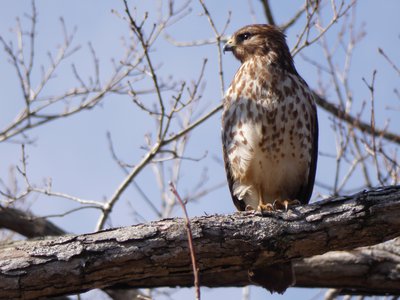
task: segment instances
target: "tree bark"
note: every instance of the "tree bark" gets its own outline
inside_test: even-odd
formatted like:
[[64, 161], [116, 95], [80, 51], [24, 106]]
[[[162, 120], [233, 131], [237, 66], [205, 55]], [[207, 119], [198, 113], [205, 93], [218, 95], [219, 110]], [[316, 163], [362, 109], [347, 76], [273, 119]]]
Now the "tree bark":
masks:
[[[259, 213], [247, 212], [224, 216], [214, 215], [190, 219], [202, 287], [241, 286], [249, 284], [246, 271], [256, 264], [270, 264], [305, 258], [335, 250], [351, 250], [358, 247], [373, 245], [400, 236], [400, 187], [388, 187], [361, 192], [352, 196], [332, 198], [309, 205], [296, 207], [286, 212], [275, 212], [264, 216]], [[20, 298], [29, 299], [81, 292], [89, 289], [128, 284], [132, 287], [193, 286], [193, 278], [184, 219], [175, 218], [133, 226], [80, 235], [67, 235], [43, 240], [14, 242], [0, 246], [0, 299]], [[319, 286], [336, 287], [339, 279], [329, 279], [319, 278], [318, 272], [311, 280], [301, 280], [307, 270], [300, 264], [296, 268], [299, 286]], [[399, 292], [398, 288], [388, 292]], [[307, 262], [312, 265], [312, 258]]]
[[[63, 230], [50, 221], [40, 217], [35, 216], [29, 212], [10, 207], [6, 207], [0, 206], [0, 229], [4, 228], [15, 232], [23, 236], [30, 238], [49, 236], [58, 236], [68, 234]], [[110, 287], [103, 290], [112, 300], [124, 300], [128, 299], [132, 300], [137, 299], [145, 300], [150, 298], [145, 296], [137, 289], [127, 289], [125, 286], [122, 290], [114, 287]], [[70, 298], [61, 296], [59, 297], [53, 297], [48, 299], [57, 300], [67, 300]], [[0, 295], [1, 297], [1, 290]]]
[[374, 295], [400, 295], [400, 238], [399, 238], [380, 244], [368, 247], [364, 247], [349, 251], [335, 251], [305, 259], [295, 263], [295, 271], [297, 279], [296, 286], [303, 287], [328, 287], [340, 289], [339, 294]]

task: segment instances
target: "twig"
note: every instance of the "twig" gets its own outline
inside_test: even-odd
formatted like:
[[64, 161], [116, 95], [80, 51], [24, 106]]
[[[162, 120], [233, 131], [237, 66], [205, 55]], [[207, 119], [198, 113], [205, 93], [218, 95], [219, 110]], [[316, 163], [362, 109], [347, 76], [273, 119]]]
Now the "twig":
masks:
[[221, 89], [221, 97], [223, 97], [225, 92], [225, 87], [223, 71], [222, 58], [221, 39], [227, 27], [230, 22], [230, 12], [229, 14], [226, 23], [222, 32], [223, 33], [219, 33], [211, 16], [208, 9], [205, 4], [203, 0], [199, 0], [200, 3], [203, 9], [205, 15], [206, 15], [211, 27], [214, 32], [217, 41], [216, 45], [217, 45], [218, 56], [219, 74], [220, 83]]
[[103, 211], [98, 221], [96, 226], [96, 230], [101, 230], [103, 227], [114, 205], [118, 200], [122, 194], [130, 184], [137, 174], [153, 159], [158, 152], [161, 146], [160, 143], [156, 143], [149, 151], [141, 161], [129, 173], [110, 198], [104, 205]]
[[148, 49], [149, 46], [148, 41], [145, 40], [142, 30], [142, 27], [147, 18], [147, 14], [146, 14], [141, 24], [139, 25], [136, 23], [131, 14], [130, 10], [128, 6], [127, 0], [124, 0], [125, 12], [128, 17], [131, 27], [133, 32], [139, 40], [144, 52], [144, 55], [148, 65], [150, 73], [156, 92], [161, 115], [159, 119], [158, 135], [158, 139], [161, 140], [166, 133], [164, 129], [164, 118], [162, 117], [165, 113], [164, 101], [162, 97], [159, 83], [157, 77]]
[[311, 5], [308, 0], [306, 2], [305, 9], [307, 20], [306, 24], [305, 24], [303, 29], [299, 35], [299, 36], [295, 45], [292, 49], [291, 52], [293, 57], [295, 56], [296, 52], [295, 52], [300, 46], [301, 41], [303, 40], [304, 36], [306, 36], [306, 40], [303, 42], [303, 46], [307, 44], [308, 43], [308, 39], [310, 32], [312, 25], [311, 27], [311, 22], [318, 8], [318, 3], [317, 1], [313, 7], [312, 5], [312, 9], [310, 13], [309, 8], [310, 4]]
[[103, 209], [103, 204], [100, 202], [92, 200], [87, 200], [83, 199], [63, 193], [55, 192], [53, 192], [49, 189], [43, 189], [30, 186], [28, 188], [30, 191], [49, 196], [61, 198], [71, 200], [83, 205], [88, 205], [92, 208]]
[[[173, 45], [177, 47], [193, 47], [204, 46], [213, 44], [218, 43], [217, 39], [213, 38], [200, 40], [196, 40], [185, 42], [181, 42], [176, 40], [170, 35], [166, 33], [165, 32], [164, 37], [165, 39]], [[221, 41], [227, 40], [227, 38], [225, 37], [221, 37]]]
[[200, 284], [199, 280], [198, 269], [196, 261], [196, 256], [193, 242], [193, 238], [190, 224], [190, 220], [187, 212], [185, 203], [182, 200], [173, 183], [171, 182], [169, 183], [171, 191], [176, 197], [178, 201], [181, 206], [185, 216], [185, 220], [186, 228], [188, 239], [190, 253], [192, 264], [194, 279], [194, 283], [196, 294], [196, 300], [200, 300]]
[[381, 185], [384, 185], [384, 181], [382, 179], [382, 175], [379, 166], [378, 159], [376, 142], [375, 127], [375, 98], [374, 94], [375, 86], [375, 80], [377, 71], [375, 70], [374, 69], [372, 76], [371, 84], [368, 83], [365, 78], [362, 78], [363, 82], [365, 83], [367, 87], [370, 92], [371, 98], [371, 121], [370, 121], [372, 132], [371, 136], [372, 140], [372, 146], [373, 158], [377, 174], [377, 178]]
[[95, 205], [91, 205], [87, 206], [82, 206], [65, 211], [62, 213], [55, 214], [51, 214], [39, 217], [35, 217], [38, 219], [58, 218], [61, 218], [72, 213], [86, 209], [90, 208], [91, 209], [99, 209], [99, 206]]
[[199, 119], [192, 123], [187, 127], [183, 129], [182, 130], [171, 137], [163, 141], [163, 145], [165, 145], [183, 136], [196, 127], [201, 124], [212, 116], [220, 110], [222, 109], [222, 104], [220, 104], [210, 111], [203, 116], [199, 118]]
[[261, 0], [261, 2], [263, 6], [265, 15], [269, 24], [271, 25], [275, 25], [276, 24], [274, 18], [272, 14], [272, 11], [269, 2], [269, 0]]
[[380, 53], [388, 62], [392, 67], [398, 74], [399, 76], [400, 74], [400, 70], [387, 55], [383, 50], [382, 48], [378, 48], [379, 55]]
[[[181, 101], [184, 92], [185, 84], [182, 84], [180, 89], [177, 91], [177, 95], [172, 98], [174, 99], [169, 112], [166, 112], [165, 108], [161, 110], [161, 115], [158, 115], [159, 128], [162, 127], [161, 135], [158, 129], [157, 141], [152, 145], [148, 142], [149, 149], [147, 153], [144, 157], [128, 174], [123, 181], [118, 187], [114, 193], [107, 201], [96, 225], [96, 230], [102, 229], [116, 202], [118, 201], [122, 194], [134, 179], [141, 171], [145, 167], [154, 160], [155, 156], [161, 153], [161, 150], [166, 151], [163, 147], [172, 142], [177, 140], [201, 123], [205, 121], [210, 115], [204, 117], [193, 123], [192, 126], [188, 126], [176, 135], [172, 135], [167, 140], [166, 137], [169, 132], [170, 126], [174, 116], [177, 112], [199, 98], [198, 94], [200, 93], [199, 87], [203, 77], [207, 60], [204, 60], [202, 66], [199, 76], [192, 89], [188, 89], [189, 99], [185, 102]], [[135, 30], [141, 29], [137, 24]], [[132, 18], [129, 25], [133, 26], [131, 22], [134, 22]], [[145, 54], [149, 50], [144, 50]], [[164, 120], [162, 124], [160, 120]]]
[[[365, 185], [366, 187], [371, 188], [372, 186], [371, 180], [369, 175], [367, 166], [366, 165], [365, 158], [361, 159], [360, 160], [361, 164], [361, 168], [364, 179]], [[359, 140], [357, 138], [354, 133], [354, 131], [352, 131], [352, 137], [353, 143], [355, 150], [357, 156], [361, 158], [362, 156], [361, 152], [361, 148], [359, 144]]]
[[[348, 11], [354, 4], [357, 0], [353, 0], [348, 6], [343, 9], [344, 3], [343, 0], [338, 11], [334, 11], [334, 16], [331, 20], [329, 24], [324, 28], [319, 28], [319, 34], [310, 40], [308, 39], [311, 26], [311, 20], [313, 15], [317, 12], [318, 6], [317, 2], [311, 13], [308, 17], [308, 21], [303, 32], [300, 36], [296, 44], [291, 51], [293, 57], [298, 53], [304, 48], [309, 46], [318, 41], [332, 26], [336, 23], [338, 19], [345, 15]], [[300, 42], [305, 34], [306, 32], [306, 39], [300, 47]]]
[[[124, 174], [128, 175], [129, 174], [128, 169], [132, 167], [127, 164], [123, 163], [118, 157], [115, 151], [113, 142], [111, 137], [111, 133], [107, 131], [107, 138], [111, 155], [113, 159], [120, 167], [124, 173]], [[157, 217], [161, 217], [161, 213], [138, 184], [135, 180], [131, 180], [133, 185], [139, 193], [144, 200], [150, 207], [157, 216]]]
[[280, 27], [284, 32], [293, 25], [295, 24], [298, 19], [302, 16], [305, 11], [307, 7], [305, 4], [301, 9], [300, 8], [293, 17], [288, 21], [281, 25], [280, 26]]
[[[133, 55], [134, 51], [128, 47], [125, 56], [121, 59], [122, 63], [116, 67], [114, 72], [106, 83], [100, 86], [99, 81], [98, 67], [95, 61], [94, 81], [89, 85], [84, 83], [77, 71], [76, 67], [73, 65], [72, 70], [73, 74], [80, 84], [80, 88], [72, 88], [63, 94], [56, 96], [47, 96], [39, 98], [43, 90], [54, 76], [56, 70], [67, 58], [81, 48], [79, 46], [71, 48], [72, 43], [76, 30], [70, 34], [67, 30], [64, 20], [60, 19], [64, 40], [56, 55], [48, 54], [49, 60], [49, 67], [45, 70], [43, 66], [41, 68], [42, 74], [41, 79], [36, 87], [31, 87], [31, 81], [30, 77], [33, 71], [34, 61], [34, 54], [33, 49], [30, 53], [29, 63], [21, 59], [21, 48], [14, 50], [12, 42], [8, 43], [0, 35], [0, 42], [4, 47], [5, 51], [9, 58], [12, 65], [17, 73], [18, 80], [20, 83], [25, 103], [24, 107], [19, 114], [15, 117], [14, 121], [0, 131], [0, 142], [7, 140], [18, 135], [22, 135], [27, 131], [52, 121], [73, 115], [87, 109], [91, 109], [95, 106], [109, 93], [127, 93], [127, 89], [120, 84], [122, 80], [131, 75], [133, 70], [142, 62], [143, 55]], [[36, 10], [33, 4], [30, 20], [32, 29], [28, 32], [28, 36], [31, 46], [34, 47], [35, 35], [34, 28], [37, 21], [36, 14]], [[60, 112], [57, 108], [56, 112], [50, 108], [58, 106], [56, 105], [61, 102], [66, 102], [65, 107]], [[17, 29], [17, 39], [21, 40], [22, 37], [21, 26], [18, 22]], [[71, 107], [69, 106], [75, 98], [79, 103]], [[45, 113], [46, 110], [51, 111], [51, 113]], [[21, 46], [22, 41], [18, 42]], [[95, 54], [93, 59], [96, 61]]]
[[[23, 198], [31, 193], [35, 193], [42, 194], [48, 196], [56, 197], [65, 199], [73, 201], [83, 205], [87, 205], [91, 208], [103, 209], [103, 203], [97, 201], [91, 200], [87, 200], [83, 199], [63, 193], [55, 192], [51, 191], [51, 182], [47, 183], [47, 188], [38, 188], [32, 185], [29, 180], [27, 167], [28, 163], [27, 161], [28, 157], [26, 153], [25, 146], [23, 143], [21, 146], [21, 159], [22, 167], [17, 167], [17, 169], [23, 178], [25, 182], [26, 187], [24, 191], [19, 195], [13, 197], [10, 195], [6, 196], [15, 200]], [[86, 206], [82, 208], [87, 208]]]

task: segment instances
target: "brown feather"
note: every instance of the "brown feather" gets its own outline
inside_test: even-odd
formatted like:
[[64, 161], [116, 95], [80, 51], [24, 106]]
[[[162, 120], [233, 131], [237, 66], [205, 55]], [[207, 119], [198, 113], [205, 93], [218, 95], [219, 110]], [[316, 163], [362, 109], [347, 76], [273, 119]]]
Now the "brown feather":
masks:
[[[223, 156], [225, 167], [228, 184], [231, 196], [234, 204], [238, 211], [245, 211], [246, 207], [245, 203], [237, 198], [234, 194], [233, 191], [233, 185], [234, 181], [232, 177], [231, 170], [231, 168], [229, 160], [227, 156], [227, 150], [225, 146], [225, 143], [222, 143], [223, 147]], [[224, 134], [224, 130], [222, 130], [222, 138], [225, 139]]]
[[303, 204], [308, 204], [310, 200], [312, 193], [314, 185], [317, 164], [318, 154], [318, 142], [319, 136], [318, 138], [319, 132], [318, 124], [317, 109], [315, 103], [313, 106], [313, 112], [311, 120], [312, 120], [312, 134], [313, 140], [311, 152], [311, 162], [308, 179], [305, 185], [303, 185], [301, 190], [297, 199]]

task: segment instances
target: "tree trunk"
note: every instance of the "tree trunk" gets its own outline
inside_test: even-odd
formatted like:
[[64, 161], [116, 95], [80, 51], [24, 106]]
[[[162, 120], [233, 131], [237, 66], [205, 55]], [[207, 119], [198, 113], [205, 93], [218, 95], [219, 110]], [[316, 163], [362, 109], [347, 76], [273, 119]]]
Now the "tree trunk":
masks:
[[[197, 217], [190, 220], [202, 286], [218, 287], [225, 286], [241, 286], [249, 284], [246, 271], [256, 264], [269, 264], [305, 258], [335, 250], [351, 250], [358, 247], [372, 245], [400, 236], [400, 187], [387, 187], [359, 193], [353, 196], [333, 198], [309, 205], [296, 207], [286, 212], [275, 212], [263, 216], [259, 213], [247, 212], [224, 216], [216, 215]], [[79, 292], [95, 288], [128, 284], [132, 287], [193, 286], [193, 277], [184, 219], [174, 218], [133, 226], [80, 235], [68, 235], [40, 240], [14, 242], [0, 246], [0, 299], [20, 298], [31, 299]], [[329, 273], [329, 266], [325, 266], [326, 271], [312, 275], [310, 271], [317, 256], [296, 265], [297, 281], [299, 286], [324, 286], [329, 287], [344, 286], [343, 274], [338, 264], [336, 278]], [[346, 288], [368, 288], [369, 282], [361, 279], [353, 285], [347, 281]], [[399, 293], [400, 285], [398, 276], [395, 283], [387, 292]], [[374, 272], [359, 272], [360, 277]]]

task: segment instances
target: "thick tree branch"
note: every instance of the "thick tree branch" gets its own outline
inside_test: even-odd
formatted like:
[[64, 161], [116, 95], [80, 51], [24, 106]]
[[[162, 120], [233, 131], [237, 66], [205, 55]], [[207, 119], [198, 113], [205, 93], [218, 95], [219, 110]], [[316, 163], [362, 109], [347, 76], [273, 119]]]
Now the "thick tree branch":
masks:
[[368, 247], [364, 247], [349, 251], [335, 251], [305, 259], [295, 264], [295, 270], [297, 278], [297, 286], [304, 287], [331, 287], [340, 289], [342, 294], [391, 295], [400, 295], [400, 238], [399, 238], [380, 244]]
[[[309, 205], [295, 208], [286, 213], [282, 212], [272, 213], [268, 216], [263, 216], [258, 213], [246, 212], [226, 216], [214, 215], [195, 218], [191, 220], [192, 231], [201, 281], [203, 286], [241, 286], [249, 284], [246, 271], [256, 263], [272, 264], [293, 259], [299, 259], [338, 250], [350, 250], [358, 247], [376, 244], [397, 237], [400, 231], [400, 187], [396, 186], [361, 192], [353, 196], [333, 198]], [[193, 286], [193, 277], [185, 226], [183, 219], [166, 219], [160, 221], [128, 227], [108, 230], [90, 234], [64, 236], [38, 241], [24, 241], [0, 246], [0, 299], [21, 298], [30, 299], [78, 292], [89, 289], [129, 283], [130, 287], [184, 286]], [[328, 282], [329, 286], [336, 285]]]
[[[30, 238], [49, 236], [57, 236], [66, 234], [66, 232], [50, 221], [44, 218], [37, 217], [30, 213], [13, 208], [0, 206], [0, 229], [7, 229], [15, 232], [23, 236]], [[145, 296], [136, 289], [119, 289], [115, 287], [110, 287], [104, 290], [113, 300], [138, 299], [146, 300], [151, 299]], [[50, 299], [54, 300], [69, 299], [68, 297], [53, 297]]]
[[18, 233], [26, 237], [30, 238], [51, 235], [55, 236], [65, 234], [65, 231], [60, 228], [54, 224], [42, 218], [38, 218], [27, 212], [22, 211], [14, 208], [0, 206], [0, 229], [5, 228]]

